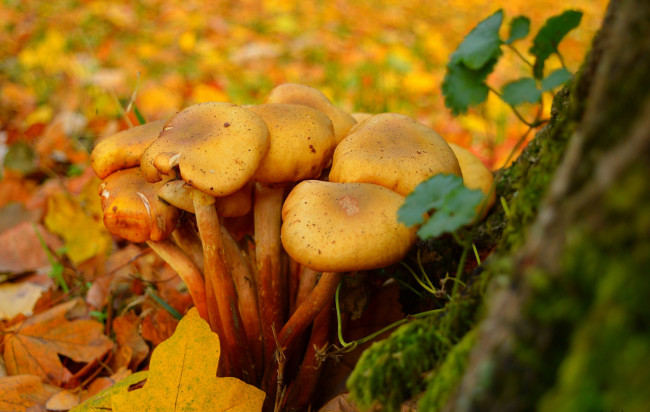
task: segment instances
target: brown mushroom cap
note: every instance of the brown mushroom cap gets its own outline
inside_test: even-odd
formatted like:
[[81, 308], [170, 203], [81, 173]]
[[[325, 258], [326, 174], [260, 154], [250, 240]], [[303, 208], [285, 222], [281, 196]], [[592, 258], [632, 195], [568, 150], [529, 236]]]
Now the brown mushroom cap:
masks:
[[157, 139], [165, 124], [165, 120], [157, 121], [137, 126], [106, 137], [100, 140], [93, 149], [90, 159], [92, 168], [99, 177], [103, 179], [115, 171], [136, 166], [140, 163], [140, 159], [144, 151], [153, 141]]
[[292, 258], [305, 266], [318, 271], [338, 272], [371, 269], [384, 267], [401, 260], [415, 241], [415, 229], [410, 229], [397, 221], [397, 211], [403, 203], [404, 198], [398, 194], [380, 186], [366, 183], [352, 183], [346, 184], [310, 180], [299, 183], [291, 192], [283, 205], [282, 243], [285, 249]]
[[180, 214], [178, 209], [161, 200], [157, 195], [158, 188], [163, 185], [165, 181], [153, 184], [145, 182], [138, 167], [116, 171], [108, 176], [100, 186], [99, 190], [104, 217], [104, 223], [109, 232], [136, 243], [152, 240], [159, 241], [168, 237], [174, 230]]
[[308, 106], [325, 113], [331, 120], [333, 125], [336, 142], [340, 142], [347, 134], [350, 128], [356, 124], [356, 120], [349, 114], [336, 106], [320, 91], [314, 88], [304, 85], [292, 83], [287, 83], [274, 87], [266, 99], [266, 103], [282, 103], [299, 104]]
[[460, 167], [454, 153], [444, 139], [434, 131], [408, 116], [394, 113], [383, 113], [371, 117], [358, 124], [351, 132], [337, 147], [334, 153], [332, 166], [329, 177], [330, 181], [343, 183], [356, 182], [374, 183], [390, 189], [404, 196], [408, 195], [418, 184], [430, 177], [440, 173], [462, 175]]
[[242, 188], [252, 177], [269, 147], [268, 129], [261, 117], [247, 109], [229, 103], [209, 102], [191, 106], [180, 112], [168, 121], [160, 135], [144, 152], [141, 161], [141, 168], [144, 178], [151, 183], [161, 180], [161, 174], [166, 174], [178, 164], [181, 176], [190, 186], [216, 197], [227, 196]]
[[453, 143], [448, 143], [457, 158], [462, 171], [464, 185], [468, 188], [481, 190], [486, 196], [489, 195], [488, 201], [484, 209], [484, 215], [495, 202], [496, 194], [495, 189], [490, 192], [494, 179], [492, 172], [483, 164], [481, 160], [468, 150]]
[[[252, 205], [252, 183], [251, 182], [229, 196], [215, 198], [215, 206], [220, 217], [238, 217], [246, 215], [250, 212]], [[178, 208], [193, 214], [195, 213], [194, 204], [191, 195], [192, 188], [183, 180], [171, 180], [162, 185], [158, 191], [158, 196], [165, 201]]]
[[319, 176], [323, 168], [329, 163], [336, 144], [331, 119], [324, 113], [305, 105], [273, 103], [248, 108], [263, 118], [269, 128], [270, 140], [270, 147], [255, 174], [254, 180], [264, 183], [287, 183], [312, 178]]

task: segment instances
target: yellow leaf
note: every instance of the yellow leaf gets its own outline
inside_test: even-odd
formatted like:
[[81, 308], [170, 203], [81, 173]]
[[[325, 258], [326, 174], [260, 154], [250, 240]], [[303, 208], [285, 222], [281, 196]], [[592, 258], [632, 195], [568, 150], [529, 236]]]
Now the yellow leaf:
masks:
[[220, 351], [219, 337], [211, 331], [208, 325], [198, 314], [197, 310], [193, 308], [180, 322], [173, 336], [159, 345], [152, 354], [147, 382], [142, 388], [127, 392], [119, 392], [112, 396], [112, 410], [116, 412], [125, 411], [146, 411], [159, 410], [192, 411], [208, 410], [213, 411], [261, 411], [265, 396], [264, 392], [235, 378], [217, 378], [216, 373]]
[[111, 244], [111, 237], [104, 227], [102, 220], [97, 218], [96, 208], [83, 209], [80, 199], [67, 193], [57, 193], [48, 198], [48, 207], [44, 222], [47, 228], [53, 233], [64, 239], [67, 255], [73, 263], [77, 264], [107, 251]]

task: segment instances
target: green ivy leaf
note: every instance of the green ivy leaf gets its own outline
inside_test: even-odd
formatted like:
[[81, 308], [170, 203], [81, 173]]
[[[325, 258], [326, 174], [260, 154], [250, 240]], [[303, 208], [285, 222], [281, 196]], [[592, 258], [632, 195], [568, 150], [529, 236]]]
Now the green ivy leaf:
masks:
[[503, 18], [503, 9], [496, 12], [478, 24], [463, 40], [451, 57], [451, 63], [462, 63], [468, 68], [474, 70], [478, 70], [482, 68], [492, 60], [501, 54], [500, 46], [499, 31]]
[[529, 50], [536, 58], [534, 65], [534, 75], [536, 79], [543, 79], [544, 64], [547, 58], [552, 54], [558, 52], [558, 46], [561, 40], [565, 37], [567, 33], [578, 26], [582, 17], [582, 12], [574, 10], [568, 10], [557, 16], [550, 17], [536, 35], [533, 41], [533, 45]]
[[480, 70], [472, 70], [460, 63], [449, 62], [442, 86], [442, 91], [445, 98], [445, 106], [451, 110], [454, 115], [467, 112], [469, 106], [480, 104], [486, 100], [489, 90], [484, 81], [487, 76], [491, 73], [498, 58], [494, 58]]
[[541, 97], [541, 91], [537, 88], [536, 81], [532, 78], [522, 78], [506, 84], [503, 88], [501, 98], [507, 103], [514, 106], [527, 102], [528, 103], [535, 103], [539, 101]]
[[527, 17], [522, 15], [514, 18], [510, 24], [510, 34], [508, 39], [504, 43], [508, 45], [512, 43], [517, 40], [523, 39], [529, 34], [530, 26], [530, 19]]
[[425, 221], [424, 216], [432, 210], [436, 210], [418, 231], [418, 236], [422, 239], [439, 236], [444, 233], [452, 232], [472, 222], [476, 216], [476, 209], [484, 195], [480, 190], [472, 190], [465, 187], [461, 177], [453, 175], [438, 174], [421, 183], [405, 198], [405, 202], [398, 211], [398, 220], [408, 226], [421, 224]]
[[542, 91], [546, 91], [551, 90], [563, 84], [573, 76], [567, 69], [561, 68], [554, 71], [548, 76], [541, 81]]

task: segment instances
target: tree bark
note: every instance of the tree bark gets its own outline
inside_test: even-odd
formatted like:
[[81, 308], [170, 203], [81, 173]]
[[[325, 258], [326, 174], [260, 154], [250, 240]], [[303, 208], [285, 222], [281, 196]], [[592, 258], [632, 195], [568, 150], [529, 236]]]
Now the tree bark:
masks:
[[568, 147], [532, 226], [519, 229], [527, 233], [521, 246], [501, 257], [509, 260], [507, 278], [501, 276], [489, 297], [487, 314], [480, 323], [476, 340], [460, 383], [443, 410], [463, 411], [588, 410], [639, 410], [650, 403], [650, 396], [643, 386], [650, 378], [646, 367], [650, 354], [650, 310], [647, 304], [650, 288], [647, 274], [650, 263], [650, 23], [650, 3], [642, 0], [612, 0], [603, 26], [572, 88], [567, 105], [557, 115], [569, 118], [562, 126], [572, 130]]

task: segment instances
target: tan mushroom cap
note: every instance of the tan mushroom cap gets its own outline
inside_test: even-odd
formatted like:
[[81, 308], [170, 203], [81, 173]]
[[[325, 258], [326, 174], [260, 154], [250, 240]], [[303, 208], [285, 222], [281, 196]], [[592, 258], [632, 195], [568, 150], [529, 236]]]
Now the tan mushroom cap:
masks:
[[346, 183], [353, 182], [377, 183], [406, 197], [419, 183], [438, 173], [462, 175], [460, 167], [454, 153], [444, 139], [434, 131], [408, 116], [394, 113], [384, 113], [375, 115], [358, 124], [351, 132], [337, 147], [334, 153], [332, 166], [329, 177], [330, 181]]
[[466, 187], [470, 189], [476, 189], [481, 190], [484, 194], [489, 196], [484, 212], [484, 216], [496, 200], [496, 190], [490, 192], [494, 179], [492, 172], [483, 164], [481, 160], [468, 150], [453, 143], [448, 143], [457, 158], [461, 168], [463, 176], [463, 182]]
[[227, 196], [242, 188], [251, 179], [268, 149], [269, 145], [268, 129], [262, 118], [251, 111], [230, 103], [210, 102], [190, 106], [172, 117], [164, 127], [159, 137], [144, 152], [141, 161], [141, 169], [146, 180], [150, 182], [155, 182], [161, 180], [161, 174], [167, 174], [178, 164], [181, 176], [190, 186], [216, 197]]
[[324, 113], [305, 105], [272, 103], [248, 108], [262, 117], [268, 126], [270, 137], [270, 147], [255, 174], [254, 180], [264, 183], [284, 183], [302, 180], [319, 176], [323, 168], [329, 164], [336, 144], [331, 119]]
[[327, 115], [331, 120], [333, 125], [336, 142], [340, 142], [347, 134], [350, 128], [356, 124], [356, 120], [348, 113], [334, 105], [321, 91], [312, 87], [304, 85], [292, 83], [286, 83], [273, 88], [267, 98], [265, 103], [284, 103], [305, 105], [321, 111]]
[[373, 113], [359, 112], [353, 112], [355, 113], [351, 113], [351, 115], [357, 122], [357, 124], [365, 120], [374, 115]]
[[[215, 205], [218, 215], [226, 218], [243, 216], [249, 213], [252, 207], [252, 183], [249, 183], [229, 196], [215, 198]], [[158, 191], [158, 196], [165, 201], [178, 208], [193, 214], [195, 213], [194, 204], [191, 195], [192, 188], [187, 183], [180, 179], [176, 180], [170, 180], [160, 187]]]
[[103, 179], [115, 171], [118, 170], [136, 166], [140, 164], [140, 159], [144, 151], [153, 141], [157, 139], [165, 124], [165, 120], [157, 121], [137, 126], [114, 134], [101, 139], [96, 145], [93, 150], [90, 158], [92, 168], [99, 177]]
[[180, 213], [178, 209], [159, 199], [156, 192], [166, 181], [150, 184], [143, 179], [139, 168], [136, 167], [117, 171], [108, 176], [100, 186], [99, 191], [102, 207], [104, 214], [103, 220], [106, 227], [111, 233], [136, 243], [152, 240], [159, 241], [168, 237], [175, 229]]
[[387, 266], [401, 260], [415, 241], [415, 229], [410, 229], [397, 221], [397, 211], [403, 203], [404, 198], [396, 193], [380, 186], [364, 183], [354, 183], [346, 184], [310, 180], [299, 183], [291, 192], [284, 203], [282, 212], [283, 222], [281, 232], [283, 247], [293, 259], [307, 267], [319, 271], [337, 272], [374, 269]]

